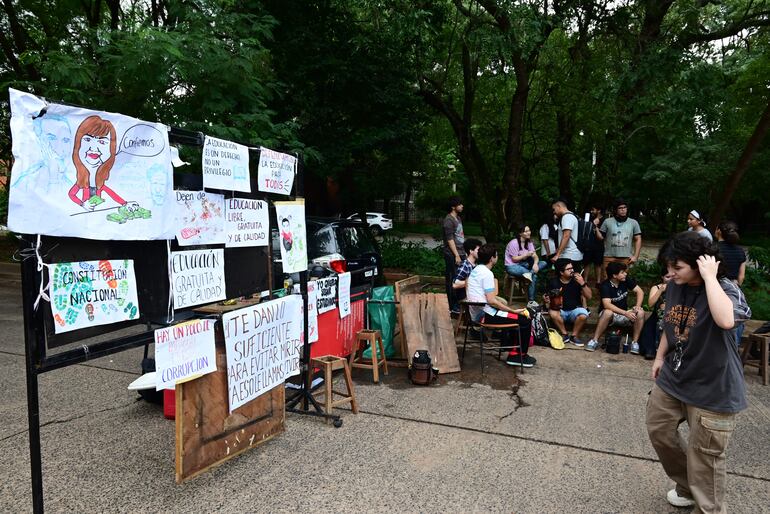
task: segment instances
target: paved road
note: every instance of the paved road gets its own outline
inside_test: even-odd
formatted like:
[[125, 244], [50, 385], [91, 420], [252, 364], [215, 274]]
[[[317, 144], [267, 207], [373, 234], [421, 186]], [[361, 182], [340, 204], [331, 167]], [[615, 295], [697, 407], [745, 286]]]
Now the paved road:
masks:
[[[391, 374], [377, 386], [359, 369], [354, 374], [361, 413], [342, 412], [344, 424], [339, 430], [297, 415], [287, 416], [287, 431], [275, 439], [181, 486], [174, 483], [174, 423], [163, 418], [159, 409], [138, 400], [125, 386], [138, 375], [139, 349], [45, 374], [40, 378], [46, 508], [51, 512], [318, 512], [594, 512], [682, 512], [667, 505], [663, 497], [669, 484], [648, 442], [644, 427], [644, 407], [650, 386], [649, 363], [635, 356], [533, 348], [539, 364], [516, 380], [511, 369], [489, 357], [481, 376], [476, 348], [470, 348], [462, 373], [442, 376], [434, 387], [411, 387], [402, 368], [391, 368]], [[0, 511], [25, 513], [31, 510], [20, 294], [15, 287], [0, 287], [0, 420]], [[729, 499], [732, 512], [767, 512], [770, 495], [770, 390], [753, 374], [747, 377], [750, 407], [741, 415], [729, 451]]]

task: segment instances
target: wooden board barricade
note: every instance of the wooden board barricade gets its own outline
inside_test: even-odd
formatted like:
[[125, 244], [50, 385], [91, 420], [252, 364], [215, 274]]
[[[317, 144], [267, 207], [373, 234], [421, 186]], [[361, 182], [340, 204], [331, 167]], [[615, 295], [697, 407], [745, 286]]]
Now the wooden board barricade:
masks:
[[414, 276], [395, 283], [396, 299], [398, 303], [399, 324], [402, 337], [402, 354], [410, 359], [416, 350], [427, 349], [432, 357], [434, 367], [438, 368], [440, 374], [457, 372], [461, 371], [452, 322], [449, 312], [448, 301], [444, 293], [420, 293], [426, 286], [437, 285], [437, 281], [442, 279], [431, 277]]
[[[285, 431], [285, 390], [282, 384], [274, 388], [232, 412], [228, 413], [228, 400], [227, 363], [221, 321], [216, 323], [216, 353], [217, 371], [176, 386], [176, 482], [180, 483], [196, 476], [260, 444]], [[242, 308], [242, 304], [231, 308]]]

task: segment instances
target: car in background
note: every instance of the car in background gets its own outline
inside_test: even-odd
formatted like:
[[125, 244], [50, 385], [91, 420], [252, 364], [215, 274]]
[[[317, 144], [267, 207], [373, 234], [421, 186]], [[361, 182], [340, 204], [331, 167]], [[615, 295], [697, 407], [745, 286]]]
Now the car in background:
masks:
[[[393, 228], [393, 222], [387, 214], [376, 212], [366, 212], [366, 220], [374, 235], [379, 236], [383, 234], [384, 232]], [[347, 219], [361, 220], [361, 216], [358, 212], [347, 217]]]
[[[308, 266], [311, 276], [325, 276], [335, 273], [351, 272], [351, 284], [354, 286], [373, 281], [378, 284], [383, 281], [382, 266], [382, 258], [376, 241], [372, 235], [370, 228], [359, 220], [306, 217], [306, 223], [308, 258]], [[276, 229], [272, 229], [273, 272], [275, 288], [281, 287], [283, 279], [276, 280], [290, 275], [283, 274], [280, 251], [280, 232]], [[290, 277], [296, 283], [299, 279], [299, 274], [294, 274]]]

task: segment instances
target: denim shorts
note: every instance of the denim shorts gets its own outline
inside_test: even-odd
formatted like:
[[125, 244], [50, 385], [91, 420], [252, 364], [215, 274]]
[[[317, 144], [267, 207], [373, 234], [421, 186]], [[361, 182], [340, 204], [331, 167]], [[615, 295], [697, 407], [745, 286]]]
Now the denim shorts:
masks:
[[571, 323], [575, 321], [580, 315], [589, 316], [588, 310], [582, 307], [578, 307], [568, 311], [564, 310], [560, 310], [560, 314], [564, 322]]

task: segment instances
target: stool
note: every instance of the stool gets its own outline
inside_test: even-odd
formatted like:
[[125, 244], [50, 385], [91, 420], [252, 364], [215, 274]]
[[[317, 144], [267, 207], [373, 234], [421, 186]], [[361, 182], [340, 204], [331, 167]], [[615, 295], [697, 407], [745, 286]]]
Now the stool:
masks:
[[[508, 304], [511, 305], [514, 297], [518, 298], [522, 297], [526, 300], [529, 286], [529, 281], [528, 281], [522, 277], [512, 276], [506, 273], [504, 279], [504, 292], [508, 292]], [[516, 295], [517, 289], [520, 294]]]
[[[749, 337], [742, 350], [741, 357], [742, 364], [746, 366], [759, 368], [762, 379], [763, 385], [768, 385], [768, 355], [770, 352], [770, 334], [751, 334]], [[750, 352], [754, 345], [758, 345], [760, 350], [760, 357], [759, 361], [749, 359]]]
[[[331, 414], [334, 407], [347, 403], [351, 403], [351, 409], [354, 414], [358, 414], [358, 406], [352, 382], [350, 369], [346, 358], [331, 355], [327, 355], [311, 359], [311, 367], [322, 369], [324, 376], [325, 394], [324, 401], [326, 414]], [[333, 372], [339, 369], [344, 369], [344, 378], [348, 393], [333, 391]], [[335, 401], [334, 394], [344, 397]], [[328, 425], [329, 418], [326, 419]]]
[[[355, 346], [350, 356], [349, 364], [351, 369], [356, 368], [368, 369], [372, 370], [374, 383], [379, 383], [379, 367], [382, 366], [385, 375], [388, 375], [388, 370], [384, 347], [381, 334], [379, 330], [362, 329], [357, 333]], [[371, 350], [371, 363], [368, 364], [363, 361], [363, 353], [367, 347], [366, 342]], [[380, 358], [377, 354], [379, 348]]]

